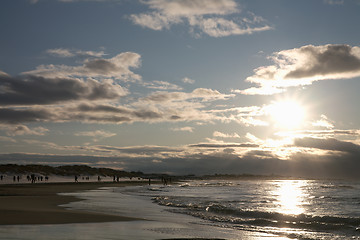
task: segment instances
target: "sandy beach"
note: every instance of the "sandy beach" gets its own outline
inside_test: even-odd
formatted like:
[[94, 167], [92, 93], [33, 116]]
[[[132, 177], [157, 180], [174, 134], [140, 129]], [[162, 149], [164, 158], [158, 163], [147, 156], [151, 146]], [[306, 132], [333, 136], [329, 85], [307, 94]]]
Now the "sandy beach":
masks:
[[81, 200], [79, 197], [57, 195], [60, 193], [67, 193], [88, 190], [97, 189], [101, 187], [116, 187], [132, 185], [147, 184], [143, 182], [100, 183], [93, 182], [91, 183], [56, 183], [5, 185], [0, 185], [0, 213], [1, 211], [0, 225], [33, 224], [53, 224], [103, 222], [140, 220], [135, 218], [96, 213], [81, 211], [69, 210], [59, 206], [60, 205]]

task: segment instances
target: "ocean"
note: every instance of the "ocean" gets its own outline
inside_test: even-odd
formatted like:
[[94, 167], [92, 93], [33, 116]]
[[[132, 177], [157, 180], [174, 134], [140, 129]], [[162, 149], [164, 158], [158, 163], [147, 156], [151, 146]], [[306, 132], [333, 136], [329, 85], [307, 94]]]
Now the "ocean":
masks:
[[292, 180], [248, 181], [213, 181], [193, 181], [174, 186], [163, 187], [155, 186], [151, 188], [133, 189], [120, 189], [123, 193], [150, 197], [154, 203], [164, 206], [171, 207], [168, 211], [189, 215], [206, 221], [210, 225], [223, 228], [255, 232], [268, 233], [293, 239], [360, 239], [360, 182], [338, 181]]
[[142, 221], [84, 224], [43, 225], [23, 226], [12, 226], [6, 229], [0, 227], [0, 236], [12, 236], [4, 239], [58, 239], [189, 239], [193, 238], [212, 239], [284, 239], [328, 240], [341, 239], [360, 239], [360, 182], [350, 181], [290, 180], [205, 180], [201, 181], [191, 181], [170, 185], [155, 185], [103, 188], [86, 192], [66, 194], [80, 197], [85, 200], [68, 204], [63, 207], [142, 218]]

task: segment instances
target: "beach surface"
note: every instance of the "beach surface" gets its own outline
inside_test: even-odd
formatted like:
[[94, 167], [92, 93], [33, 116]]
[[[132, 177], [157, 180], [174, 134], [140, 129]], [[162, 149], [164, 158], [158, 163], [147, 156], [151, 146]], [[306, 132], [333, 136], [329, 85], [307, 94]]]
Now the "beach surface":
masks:
[[276, 235], [249, 231], [240, 231], [235, 229], [218, 227], [194, 217], [183, 214], [169, 212], [167, 207], [155, 204], [147, 197], [131, 193], [148, 191], [152, 192], [161, 189], [167, 191], [167, 186], [163, 186], [159, 183], [149, 186], [147, 181], [123, 181], [119, 182], [40, 183], [32, 184], [0, 184], [0, 239], [29, 240], [35, 239], [46, 240], [76, 239], [81, 240], [112, 239], [131, 239], [142, 240], [165, 239], [228, 239], [261, 240], [278, 239]]
[[0, 185], [0, 213], [1, 211], [0, 225], [33, 224], [55, 224], [78, 223], [89, 223], [117, 221], [126, 221], [139, 220], [139, 218], [126, 217], [115, 215], [106, 214], [74, 210], [69, 210], [60, 206], [68, 203], [83, 200], [74, 196], [67, 196], [57, 194], [59, 193], [66, 193], [77, 192], [96, 189], [103, 187], [116, 187], [146, 184], [145, 182], [123, 182], [117, 183], [107, 182], [88, 182], [86, 183], [49, 183], [27, 184], [22, 184]]

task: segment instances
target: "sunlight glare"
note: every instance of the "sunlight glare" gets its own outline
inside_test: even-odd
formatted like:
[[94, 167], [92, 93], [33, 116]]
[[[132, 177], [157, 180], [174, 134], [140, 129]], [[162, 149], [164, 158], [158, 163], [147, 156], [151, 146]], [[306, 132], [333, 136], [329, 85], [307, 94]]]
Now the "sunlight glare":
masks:
[[303, 122], [305, 115], [305, 111], [303, 107], [298, 103], [294, 101], [282, 101], [276, 102], [270, 105], [269, 104], [268, 113], [272, 118], [274, 120], [277, 127], [288, 128], [288, 129], [295, 128], [299, 127]]
[[275, 196], [278, 196], [278, 201], [279, 207], [278, 211], [285, 214], [291, 214], [296, 215], [304, 213], [305, 210], [302, 207], [305, 201], [305, 197], [306, 195], [303, 191], [303, 187], [307, 185], [306, 181], [289, 180], [286, 180], [282, 181], [278, 181], [276, 182], [278, 186], [274, 193]]

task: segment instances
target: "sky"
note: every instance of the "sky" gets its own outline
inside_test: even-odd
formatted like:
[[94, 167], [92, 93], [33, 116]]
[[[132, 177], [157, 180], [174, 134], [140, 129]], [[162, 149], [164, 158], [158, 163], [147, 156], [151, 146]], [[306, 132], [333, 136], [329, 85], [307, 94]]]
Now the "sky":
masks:
[[276, 174], [292, 176], [328, 178], [359, 178], [360, 160], [360, 54], [360, 0], [354, 0], [138, 0], [1, 0], [0, 8], [0, 163], [61, 165], [77, 164], [151, 173], [190, 174]]

